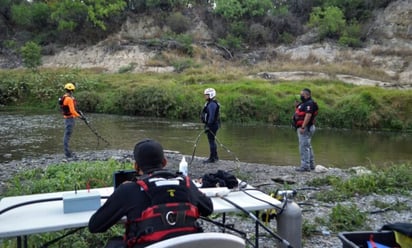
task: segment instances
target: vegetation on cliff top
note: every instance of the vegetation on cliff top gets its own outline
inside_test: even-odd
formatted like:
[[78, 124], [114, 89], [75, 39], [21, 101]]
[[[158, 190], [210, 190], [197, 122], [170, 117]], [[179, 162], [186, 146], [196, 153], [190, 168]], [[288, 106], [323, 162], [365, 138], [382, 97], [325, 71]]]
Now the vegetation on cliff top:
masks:
[[[170, 32], [163, 32], [152, 38], [164, 39], [176, 35], [185, 35], [189, 37], [190, 42], [199, 41], [195, 34], [188, 32], [198, 24], [194, 21], [202, 21], [210, 31], [212, 40], [225, 48], [232, 53], [239, 51], [246, 47], [257, 47], [273, 44], [289, 44], [298, 36], [304, 33], [305, 27], [311, 27], [318, 32], [316, 41], [330, 39], [338, 41], [341, 45], [355, 47], [361, 46], [367, 35], [368, 23], [375, 10], [385, 7], [395, 0], [329, 0], [325, 1], [313, 0], [259, 0], [216, 0], [212, 1], [184, 0], [167, 1], [163, 0], [102, 0], [88, 1], [4, 0], [0, 2], [0, 28], [5, 31], [0, 34], [0, 46], [2, 53], [10, 59], [9, 69], [21, 65], [22, 48], [31, 42], [37, 44], [42, 48], [41, 53], [50, 55], [57, 52], [62, 45], [84, 45], [93, 44], [103, 40], [111, 34], [118, 32], [127, 17], [141, 18], [146, 15], [155, 17], [156, 25]], [[128, 42], [137, 42], [131, 38]], [[189, 54], [192, 49], [185, 49]]]

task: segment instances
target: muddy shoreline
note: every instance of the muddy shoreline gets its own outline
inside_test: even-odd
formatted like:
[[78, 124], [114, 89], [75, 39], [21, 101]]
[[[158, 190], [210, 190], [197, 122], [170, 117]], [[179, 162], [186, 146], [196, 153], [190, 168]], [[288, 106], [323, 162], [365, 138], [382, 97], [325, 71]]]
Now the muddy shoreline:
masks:
[[[337, 233], [332, 232], [320, 224], [316, 222], [316, 218], [326, 219], [333, 208], [338, 202], [327, 203], [315, 201], [311, 196], [319, 190], [327, 190], [325, 189], [315, 189], [308, 187], [307, 182], [315, 178], [320, 178], [329, 175], [339, 176], [343, 179], [350, 177], [353, 173], [348, 170], [333, 168], [329, 168], [324, 172], [296, 172], [292, 166], [285, 166], [249, 163], [230, 161], [218, 161], [217, 163], [204, 165], [202, 162], [205, 158], [199, 157], [194, 157], [192, 162], [189, 167], [189, 175], [193, 178], [197, 178], [207, 173], [214, 173], [218, 170], [225, 170], [244, 177], [248, 183], [266, 192], [273, 192], [277, 189], [281, 190], [286, 188], [280, 182], [285, 181], [292, 183], [288, 186], [297, 189], [299, 201], [297, 200], [302, 209], [303, 220], [309, 223], [317, 225], [317, 229], [315, 233], [309, 237], [304, 237], [302, 241], [302, 247], [341, 247], [342, 243], [337, 236]], [[342, 204], [355, 204], [360, 210], [369, 213], [376, 212], [378, 213], [368, 215], [368, 226], [373, 230], [378, 230], [385, 224], [397, 222], [412, 222], [412, 215], [410, 210], [412, 207], [412, 200], [410, 196], [396, 195], [371, 195], [362, 197], [355, 197], [339, 203]], [[38, 168], [44, 168], [52, 164], [62, 163], [69, 165], [73, 162], [84, 161], [104, 161], [112, 159], [122, 162], [130, 163], [130, 170], [133, 162], [132, 151], [122, 150], [106, 150], [104, 151], [97, 151], [76, 153], [77, 159], [66, 159], [63, 154], [44, 155], [36, 158], [27, 158], [17, 161], [13, 161], [0, 164], [0, 169], [2, 172], [0, 176], [0, 194], [5, 190], [5, 182], [16, 173], [23, 170]], [[402, 211], [380, 211], [371, 204], [375, 199], [383, 202], [392, 204], [398, 202], [406, 203], [409, 209]], [[171, 170], [178, 170], [178, 165], [182, 157], [181, 153], [174, 151], [166, 151], [165, 155], [168, 160], [168, 168]], [[239, 221], [235, 219], [233, 221], [240, 230], [253, 230], [254, 224], [250, 221]], [[273, 240], [264, 238], [260, 247], [273, 247]], [[276, 221], [271, 221], [270, 226], [276, 229]], [[185, 155], [188, 162], [193, 158], [189, 155]]]

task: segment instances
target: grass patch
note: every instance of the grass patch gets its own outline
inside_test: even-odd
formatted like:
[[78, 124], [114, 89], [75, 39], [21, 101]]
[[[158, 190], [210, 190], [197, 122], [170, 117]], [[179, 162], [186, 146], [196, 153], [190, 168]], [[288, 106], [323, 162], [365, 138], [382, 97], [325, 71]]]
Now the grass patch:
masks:
[[[74, 190], [75, 184], [80, 189], [85, 189], [89, 181], [91, 188], [106, 187], [111, 187], [113, 183], [112, 175], [114, 171], [133, 168], [132, 164], [125, 164], [117, 162], [113, 160], [103, 162], [99, 161], [95, 162], [85, 162], [51, 165], [46, 168], [39, 168], [20, 172], [7, 181], [5, 187], [5, 191], [2, 197], [8, 196], [32, 194]], [[115, 225], [106, 232], [99, 234], [92, 234], [85, 228], [81, 229], [75, 233], [66, 237], [58, 242], [58, 247], [77, 247], [81, 248], [92, 247], [103, 247], [108, 239], [114, 236], [123, 235], [123, 225]], [[64, 235], [68, 231], [60, 231], [50, 233], [31, 235], [27, 238], [29, 243], [32, 247], [40, 247], [49, 241]], [[17, 247], [16, 238], [2, 239], [2, 247], [7, 248]]]
[[391, 210], [399, 212], [400, 211], [409, 211], [412, 209], [404, 202], [399, 202], [398, 200], [395, 202], [390, 203], [377, 200], [372, 201], [372, 205], [381, 210], [378, 211], [386, 211]]
[[355, 205], [351, 205], [345, 206], [346, 205], [337, 204], [337, 206], [333, 208], [331, 213], [329, 216], [329, 221], [326, 223], [329, 229], [335, 232], [345, 231], [366, 230], [370, 230], [370, 228], [366, 226], [367, 214], [360, 211]]
[[343, 180], [335, 176], [328, 176], [324, 178], [318, 178], [309, 182], [308, 185], [317, 187], [322, 186], [331, 186], [331, 189], [326, 191], [320, 192], [316, 194], [316, 199], [325, 202], [333, 202], [345, 200], [351, 197], [358, 196], [362, 196], [372, 194], [410, 194], [410, 190], [412, 187], [412, 165], [409, 163], [405, 164], [395, 165], [383, 169], [379, 168], [372, 169], [372, 173], [352, 177], [346, 180]]
[[310, 237], [315, 233], [318, 231], [318, 225], [320, 224], [310, 223], [308, 220], [304, 219], [302, 225], [302, 236], [305, 237]]
[[8, 196], [32, 194], [74, 190], [74, 188], [85, 189], [88, 182], [91, 188], [110, 187], [113, 185], [113, 172], [124, 169], [131, 169], [133, 168], [132, 164], [124, 164], [111, 160], [104, 162], [100, 161], [92, 162], [85, 162], [51, 165], [46, 168], [38, 168], [31, 170], [23, 171], [18, 173], [6, 182], [4, 196]]

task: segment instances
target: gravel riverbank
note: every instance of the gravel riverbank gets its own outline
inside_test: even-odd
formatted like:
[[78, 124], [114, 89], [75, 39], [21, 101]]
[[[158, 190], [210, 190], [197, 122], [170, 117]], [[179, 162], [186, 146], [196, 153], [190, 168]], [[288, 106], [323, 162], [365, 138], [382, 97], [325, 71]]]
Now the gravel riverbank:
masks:
[[[326, 248], [341, 247], [342, 243], [334, 232], [329, 231], [320, 223], [316, 223], [319, 218], [327, 219], [332, 209], [338, 202], [323, 203], [315, 201], [312, 197], [316, 192], [327, 189], [308, 187], [307, 183], [315, 178], [321, 178], [330, 175], [339, 176], [343, 180], [354, 174], [347, 170], [329, 168], [323, 172], [314, 171], [310, 172], [295, 172], [294, 167], [274, 165], [246, 163], [231, 161], [218, 161], [217, 163], [204, 165], [202, 163], [203, 158], [195, 157], [189, 168], [189, 173], [192, 178], [197, 178], [207, 173], [214, 173], [218, 170], [226, 170], [243, 178], [250, 184], [268, 193], [285, 189], [281, 182], [282, 180], [292, 183], [288, 187], [297, 190], [296, 200], [302, 208], [303, 221], [316, 226], [316, 231], [308, 237], [304, 237], [302, 241], [302, 247]], [[354, 204], [362, 211], [368, 213], [367, 225], [372, 230], [378, 230], [385, 224], [397, 222], [412, 222], [412, 201], [411, 196], [399, 195], [370, 195], [362, 197], [355, 197], [339, 203], [344, 204]], [[114, 159], [125, 162], [129, 162], [132, 169], [132, 151], [118, 150], [100, 151], [77, 153], [77, 158], [68, 160], [62, 154], [46, 155], [39, 158], [28, 158], [18, 161], [13, 161], [0, 164], [0, 194], [5, 190], [5, 182], [14, 174], [22, 170], [46, 167], [51, 164], [64, 163], [69, 164], [74, 161], [90, 161]], [[240, 216], [229, 216], [228, 223], [232, 221], [236, 228], [247, 232], [253, 235], [254, 225], [253, 221]], [[392, 205], [399, 203], [407, 205], [406, 210], [398, 211], [377, 209], [372, 202], [377, 200]], [[176, 171], [183, 154], [172, 151], [166, 151], [166, 156], [168, 160], [168, 168]], [[274, 247], [275, 240], [263, 235], [260, 247]], [[272, 228], [276, 228], [276, 223], [273, 219], [268, 225]], [[191, 156], [186, 154], [186, 160], [191, 162]], [[207, 226], [207, 229], [212, 229], [217, 227]], [[265, 230], [261, 229], [262, 235]]]

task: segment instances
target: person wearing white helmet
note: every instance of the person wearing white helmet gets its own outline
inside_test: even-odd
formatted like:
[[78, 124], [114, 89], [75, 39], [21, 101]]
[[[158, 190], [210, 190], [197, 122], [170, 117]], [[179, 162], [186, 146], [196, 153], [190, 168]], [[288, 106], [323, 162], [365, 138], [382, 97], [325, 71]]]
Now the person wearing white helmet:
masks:
[[216, 90], [212, 88], [208, 88], [204, 90], [204, 95], [206, 103], [205, 104], [201, 114], [201, 119], [204, 124], [205, 132], [207, 134], [209, 145], [210, 150], [210, 154], [208, 159], [203, 162], [206, 163], [214, 163], [218, 161], [217, 147], [215, 137], [220, 125], [220, 107], [219, 103], [215, 100], [216, 94]]
[[61, 97], [59, 99], [60, 108], [64, 118], [65, 126], [64, 138], [63, 139], [64, 153], [67, 158], [73, 157], [73, 153], [71, 151], [69, 147], [69, 141], [75, 125], [75, 118], [79, 118], [83, 119], [84, 118], [77, 109], [77, 104], [76, 100], [73, 95], [73, 91], [75, 90], [75, 85], [72, 83], [67, 83], [64, 87], [66, 93]]

